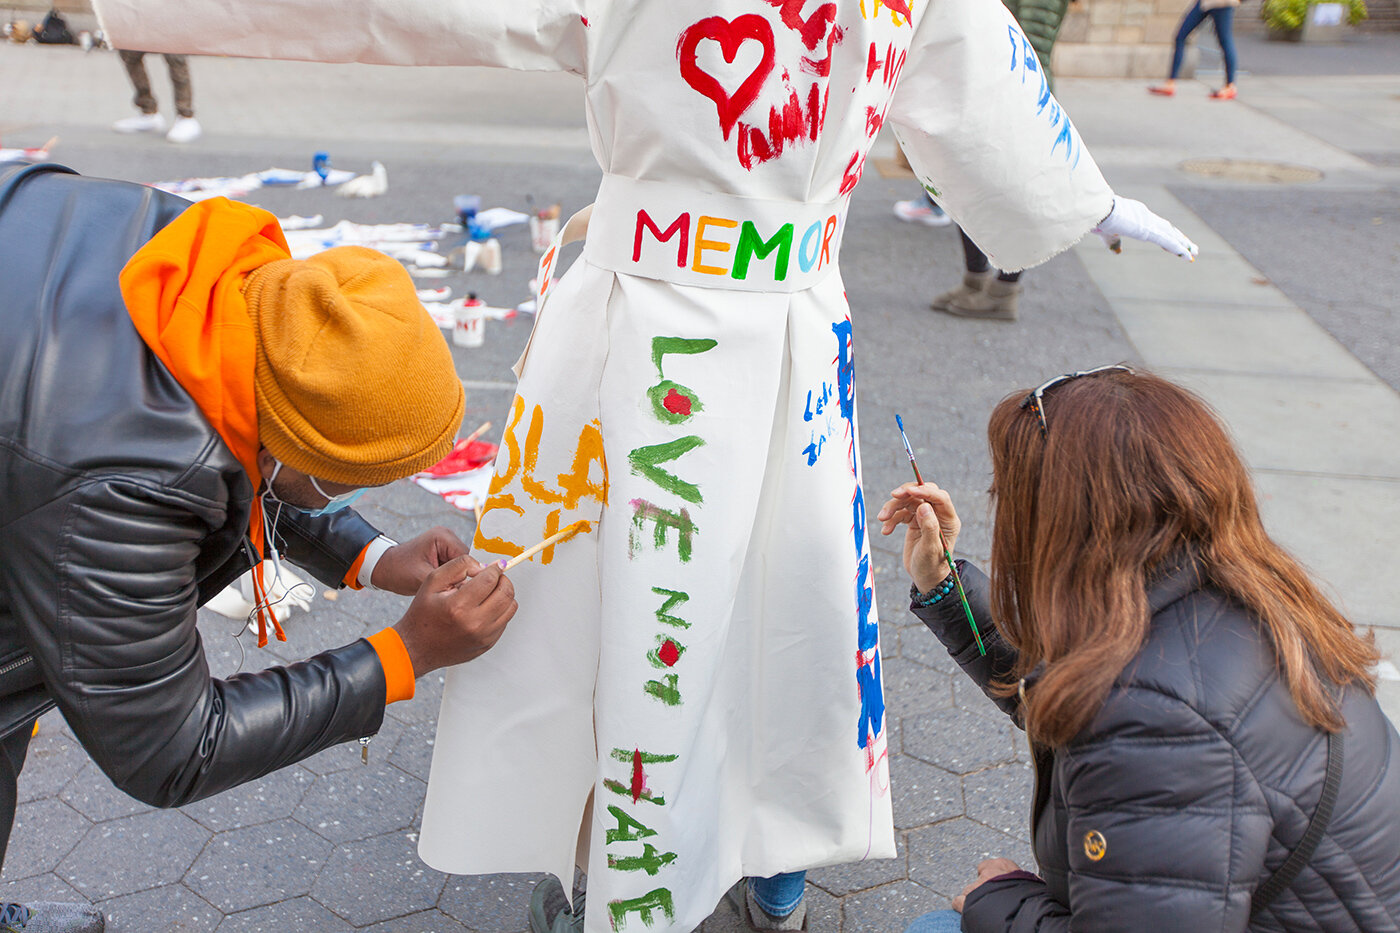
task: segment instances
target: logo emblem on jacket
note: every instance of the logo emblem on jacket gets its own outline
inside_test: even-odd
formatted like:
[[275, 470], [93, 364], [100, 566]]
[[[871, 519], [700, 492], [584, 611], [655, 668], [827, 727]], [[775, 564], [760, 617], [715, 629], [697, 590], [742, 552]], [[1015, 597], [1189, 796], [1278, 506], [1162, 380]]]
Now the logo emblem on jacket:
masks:
[[1086, 856], [1092, 861], [1097, 862], [1103, 859], [1106, 853], [1107, 844], [1104, 836], [1096, 830], [1091, 830], [1084, 835], [1083, 845]]

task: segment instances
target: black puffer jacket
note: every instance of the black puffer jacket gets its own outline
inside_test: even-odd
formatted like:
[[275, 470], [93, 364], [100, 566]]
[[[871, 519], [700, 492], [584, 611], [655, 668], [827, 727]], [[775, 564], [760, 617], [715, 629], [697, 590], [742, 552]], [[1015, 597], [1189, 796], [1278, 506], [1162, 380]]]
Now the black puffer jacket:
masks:
[[[55, 701], [88, 752], [120, 789], [154, 806], [177, 806], [255, 778], [340, 742], [378, 732], [385, 704], [385, 675], [373, 648], [364, 640], [295, 665], [221, 680], [211, 679], [196, 627], [196, 607], [251, 567], [245, 544], [254, 489], [236, 459], [189, 396], [145, 345], [128, 316], [118, 286], [118, 273], [135, 251], [190, 204], [141, 185], [84, 178], [58, 166], [0, 166], [0, 734], [22, 726]], [[277, 530], [287, 556], [329, 586], [337, 586], [375, 529], [348, 510], [318, 519], [282, 517]]]
[[[1188, 569], [1169, 575], [1149, 590], [1152, 622], [1146, 645], [1116, 681], [1105, 705], [1086, 730], [1064, 749], [1036, 749], [1037, 776], [1032, 830], [1041, 881], [1013, 877], [980, 885], [966, 901], [962, 929], [976, 933], [1067, 930], [1102, 931], [1394, 931], [1400, 928], [1400, 738], [1373, 698], [1356, 688], [1344, 691], [1345, 759], [1340, 789], [1330, 825], [1311, 862], [1290, 886], [1257, 916], [1250, 917], [1251, 895], [1299, 843], [1319, 800], [1326, 770], [1327, 736], [1303, 723], [1277, 668], [1268, 639], [1251, 615]], [[958, 562], [989, 653], [980, 657], [959, 603], [951, 599], [914, 612], [940, 638], [966, 673], [982, 687], [1011, 670], [1016, 655], [989, 623], [987, 580], [975, 567]], [[995, 700], [1015, 718], [1015, 697]]]

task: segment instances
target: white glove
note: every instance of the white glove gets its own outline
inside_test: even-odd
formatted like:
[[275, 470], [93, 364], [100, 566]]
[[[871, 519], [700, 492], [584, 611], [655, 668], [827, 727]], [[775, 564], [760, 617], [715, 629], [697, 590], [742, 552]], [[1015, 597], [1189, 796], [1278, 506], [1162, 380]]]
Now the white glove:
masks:
[[1191, 259], [1199, 252], [1198, 247], [1171, 223], [1154, 213], [1140, 201], [1115, 196], [1114, 203], [1109, 215], [1092, 231], [1100, 236], [1110, 248], [1117, 252], [1121, 251], [1121, 237], [1127, 237], [1155, 244], [1179, 257]]

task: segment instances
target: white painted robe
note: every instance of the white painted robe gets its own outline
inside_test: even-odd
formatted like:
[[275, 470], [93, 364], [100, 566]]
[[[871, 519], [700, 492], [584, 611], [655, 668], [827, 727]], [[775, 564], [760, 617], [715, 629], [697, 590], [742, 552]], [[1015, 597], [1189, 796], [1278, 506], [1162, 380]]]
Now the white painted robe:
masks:
[[582, 255], [552, 291], [535, 327], [474, 552], [508, 556], [578, 519], [592, 529], [512, 572], [521, 609], [494, 650], [448, 674], [419, 849], [428, 864], [452, 874], [551, 870], [568, 882], [577, 849], [589, 875], [587, 930], [693, 930], [739, 877], [895, 855], [876, 616], [859, 465], [850, 315], [837, 266], [847, 198], [882, 123], [893, 123], [916, 171], [965, 230], [1006, 270], [1034, 265], [1067, 248], [1110, 212], [1113, 196], [1065, 115], [1045, 89], [1033, 50], [997, 0], [915, 0], [911, 21], [893, 0], [348, 0], [98, 1], [107, 35], [120, 47], [335, 61], [478, 65], [575, 72], [584, 78], [593, 150], [605, 173]]

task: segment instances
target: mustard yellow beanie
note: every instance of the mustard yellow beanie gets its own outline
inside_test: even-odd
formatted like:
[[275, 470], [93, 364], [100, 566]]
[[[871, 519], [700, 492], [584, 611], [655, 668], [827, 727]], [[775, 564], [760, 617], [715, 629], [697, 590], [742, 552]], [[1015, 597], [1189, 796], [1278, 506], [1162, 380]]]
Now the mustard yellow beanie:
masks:
[[255, 390], [260, 441], [280, 462], [315, 478], [356, 486], [381, 485], [425, 469], [448, 454], [464, 415], [464, 393], [445, 340], [419, 301], [409, 274], [398, 262], [368, 247], [336, 247], [304, 260], [275, 260], [254, 270], [245, 281], [244, 295], [256, 332]]

